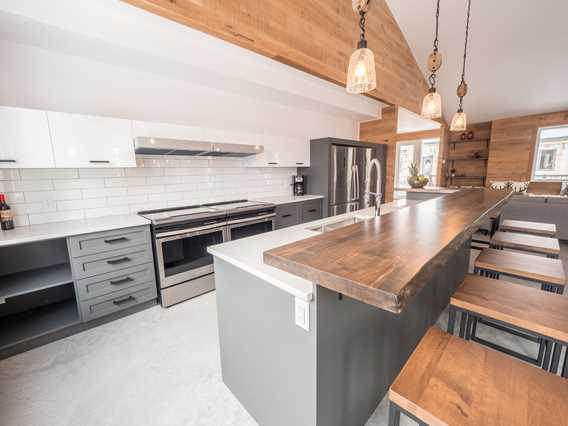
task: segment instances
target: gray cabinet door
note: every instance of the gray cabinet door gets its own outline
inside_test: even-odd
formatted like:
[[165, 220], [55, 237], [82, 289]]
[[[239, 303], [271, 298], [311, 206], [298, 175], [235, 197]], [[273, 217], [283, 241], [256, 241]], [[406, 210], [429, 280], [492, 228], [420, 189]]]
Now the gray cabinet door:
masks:
[[313, 200], [305, 202], [301, 204], [302, 208], [301, 218], [301, 222], [304, 223], [314, 221], [322, 218], [322, 203], [319, 199], [317, 200]]
[[290, 226], [296, 225], [300, 223], [300, 206], [299, 202], [294, 204], [289, 204], [281, 205], [277, 206], [275, 213], [276, 213], [275, 222], [275, 229], [281, 229]]

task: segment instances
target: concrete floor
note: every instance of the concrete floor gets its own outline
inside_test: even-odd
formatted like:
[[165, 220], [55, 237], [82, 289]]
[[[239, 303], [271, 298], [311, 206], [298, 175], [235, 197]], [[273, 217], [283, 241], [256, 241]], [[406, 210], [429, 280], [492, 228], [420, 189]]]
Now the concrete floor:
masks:
[[[111, 323], [18, 355], [0, 362], [0, 423], [4, 426], [80, 426], [100, 425], [110, 426], [181, 425], [246, 426], [257, 424], [222, 382], [220, 369], [215, 297], [213, 292], [165, 310], [155, 307]], [[519, 339], [492, 329], [480, 327], [480, 335], [533, 356], [537, 345], [526, 343]], [[384, 399], [369, 420], [367, 426], [387, 425], [388, 402]], [[437, 324], [445, 331], [447, 322], [447, 313], [443, 312]], [[568, 244], [563, 244], [562, 257], [568, 271]], [[404, 417], [401, 423], [407, 425], [415, 424]]]

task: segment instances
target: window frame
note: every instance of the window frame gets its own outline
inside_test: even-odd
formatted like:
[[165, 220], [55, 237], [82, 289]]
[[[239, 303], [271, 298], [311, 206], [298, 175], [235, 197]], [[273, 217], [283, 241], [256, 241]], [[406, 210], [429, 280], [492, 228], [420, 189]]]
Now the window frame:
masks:
[[[533, 153], [533, 157], [531, 175], [531, 181], [536, 182], [563, 182], [567, 180], [568, 176], [564, 178], [561, 177], [557, 179], [548, 179], [540, 177], [537, 177], [537, 172], [542, 171], [547, 171], [544, 169], [540, 169], [540, 163], [539, 165], [540, 155], [541, 137], [541, 133], [546, 130], [557, 129], [566, 129], [568, 135], [568, 123], [567, 125], [557, 125], [551, 126], [539, 127], [537, 133], [537, 137], [535, 143], [535, 147]], [[566, 138], [562, 137], [557, 138], [559, 141], [564, 140], [568, 140], [568, 136]], [[546, 140], [553, 140], [556, 138], [549, 138]], [[555, 163], [559, 159], [555, 158]]]

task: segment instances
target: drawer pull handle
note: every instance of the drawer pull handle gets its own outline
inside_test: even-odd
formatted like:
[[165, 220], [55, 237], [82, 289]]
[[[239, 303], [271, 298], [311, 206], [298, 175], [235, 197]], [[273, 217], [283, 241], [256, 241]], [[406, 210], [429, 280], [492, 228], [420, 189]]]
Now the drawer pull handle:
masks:
[[117, 238], [104, 240], [104, 243], [109, 244], [113, 244], [121, 242], [125, 242], [128, 241], [128, 238], [124, 237], [119, 237]]
[[310, 213], [317, 212], [317, 209], [313, 208], [315, 209], [309, 209], [308, 212]]
[[269, 165], [276, 165], [279, 163], [277, 162], [268, 162]]
[[112, 281], [110, 281], [111, 286], [112, 285], [119, 285], [130, 282], [134, 281], [134, 279], [130, 277], [126, 277], [118, 280]]
[[119, 259], [109, 260], [108, 259], [107, 264], [111, 265], [115, 265], [131, 261], [132, 260], [128, 257], [124, 257]]
[[285, 218], [290, 217], [293, 215], [291, 214], [285, 214], [281, 216], [283, 217], [281, 218]]
[[0, 159], [0, 163], [16, 163], [17, 161], [13, 159]]
[[304, 162], [297, 162], [294, 164], [299, 165], [304, 165]]
[[90, 160], [89, 162], [93, 164], [110, 164], [110, 161], [108, 160]]
[[134, 296], [133, 297], [132, 295], [125, 298], [116, 300], [113, 300], [113, 304], [117, 306], [120, 306], [126, 303], [136, 300]]

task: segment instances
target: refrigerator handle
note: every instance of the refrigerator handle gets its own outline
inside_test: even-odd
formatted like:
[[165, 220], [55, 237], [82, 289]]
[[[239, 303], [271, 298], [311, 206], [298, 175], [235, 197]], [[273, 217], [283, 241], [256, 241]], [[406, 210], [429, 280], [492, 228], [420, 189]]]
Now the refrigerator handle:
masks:
[[355, 165], [355, 181], [356, 189], [355, 193], [356, 199], [359, 199], [360, 197], [360, 187], [359, 174], [359, 170], [358, 165]]

